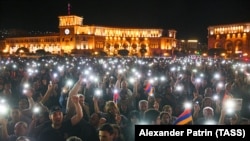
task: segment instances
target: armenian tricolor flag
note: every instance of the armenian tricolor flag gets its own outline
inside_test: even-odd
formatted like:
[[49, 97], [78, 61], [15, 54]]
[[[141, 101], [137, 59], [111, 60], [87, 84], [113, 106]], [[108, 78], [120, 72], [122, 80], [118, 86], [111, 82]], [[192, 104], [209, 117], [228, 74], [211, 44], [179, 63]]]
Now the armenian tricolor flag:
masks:
[[186, 125], [193, 121], [192, 117], [192, 113], [190, 108], [187, 108], [179, 115], [174, 123], [174, 125]]
[[152, 86], [149, 82], [146, 84], [146, 87], [144, 89], [147, 94], [151, 92]]

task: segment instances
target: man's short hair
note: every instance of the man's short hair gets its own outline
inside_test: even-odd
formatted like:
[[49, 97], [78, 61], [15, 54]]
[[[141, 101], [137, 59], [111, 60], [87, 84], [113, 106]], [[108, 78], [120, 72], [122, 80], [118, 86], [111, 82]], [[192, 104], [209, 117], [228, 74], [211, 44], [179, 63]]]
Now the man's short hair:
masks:
[[112, 125], [109, 123], [105, 123], [102, 125], [101, 126], [99, 129], [99, 131], [106, 131], [110, 133], [111, 136], [114, 132], [114, 129]]
[[162, 111], [161, 113], [160, 111], [160, 118], [161, 120], [164, 114], [165, 116], [165, 114], [169, 116], [170, 118], [171, 116], [169, 112]]
[[146, 123], [151, 124], [151, 123], [156, 121], [160, 114], [160, 112], [154, 109], [147, 109], [149, 110], [145, 111], [144, 115], [144, 119]]
[[140, 117], [140, 115], [138, 111], [136, 110], [132, 110], [129, 114], [129, 118], [135, 117], [139, 119]]
[[26, 136], [20, 136], [15, 140], [18, 141], [30, 141], [30, 139]]
[[28, 128], [28, 126], [27, 122], [23, 121], [18, 121], [15, 125], [15, 127], [19, 125], [21, 125], [26, 128]]
[[82, 141], [82, 139], [76, 136], [71, 136], [67, 138], [66, 141]]
[[170, 108], [172, 109], [172, 106], [170, 105], [164, 105], [162, 109], [162, 111], [164, 111]]
[[50, 109], [49, 114], [53, 114], [55, 112], [62, 112], [62, 110], [60, 106], [54, 106]]
[[146, 100], [140, 100], [139, 103], [140, 106], [142, 104], [140, 103], [144, 103], [148, 104], [148, 101]]

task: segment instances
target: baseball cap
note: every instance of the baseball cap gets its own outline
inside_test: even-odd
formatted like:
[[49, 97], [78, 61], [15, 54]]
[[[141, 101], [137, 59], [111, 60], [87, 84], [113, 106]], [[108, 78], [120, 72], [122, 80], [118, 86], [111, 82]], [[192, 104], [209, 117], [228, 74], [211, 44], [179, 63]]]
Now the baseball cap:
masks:
[[53, 106], [50, 110], [50, 112], [48, 113], [53, 114], [55, 112], [62, 112], [62, 110], [60, 106]]

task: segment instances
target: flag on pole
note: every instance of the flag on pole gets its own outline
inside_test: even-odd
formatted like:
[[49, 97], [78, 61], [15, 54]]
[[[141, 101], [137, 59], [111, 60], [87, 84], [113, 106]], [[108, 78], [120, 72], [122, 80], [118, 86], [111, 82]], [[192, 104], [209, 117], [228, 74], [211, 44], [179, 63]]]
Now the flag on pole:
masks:
[[193, 121], [192, 117], [192, 113], [190, 108], [186, 108], [177, 118], [174, 123], [174, 125], [186, 125]]
[[117, 104], [119, 97], [118, 89], [117, 91], [115, 88], [113, 96], [113, 101]]
[[70, 3], [68, 3], [68, 15], [70, 15], [71, 7]]
[[151, 92], [152, 86], [149, 81], [148, 83], [147, 81], [146, 87], [144, 89], [147, 94]]

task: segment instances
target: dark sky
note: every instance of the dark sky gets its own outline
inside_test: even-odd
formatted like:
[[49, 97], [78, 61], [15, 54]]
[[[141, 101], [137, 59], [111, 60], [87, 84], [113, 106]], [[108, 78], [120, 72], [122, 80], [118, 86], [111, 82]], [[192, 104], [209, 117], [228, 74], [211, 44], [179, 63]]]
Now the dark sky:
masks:
[[171, 1], [165, 0], [1, 0], [0, 5], [0, 28], [10, 29], [11, 28], [21, 28], [29, 30], [39, 30], [58, 31], [58, 16], [68, 14], [67, 7], [69, 1], [71, 5], [71, 14], [81, 16], [84, 18], [84, 24], [90, 25], [111, 26], [118, 27], [151, 28], [173, 29], [177, 30], [177, 39], [197, 39], [202, 42], [206, 42], [207, 30], [208, 26], [222, 24], [226, 24], [246, 22], [250, 22], [250, 4], [245, 0], [175, 0]]

